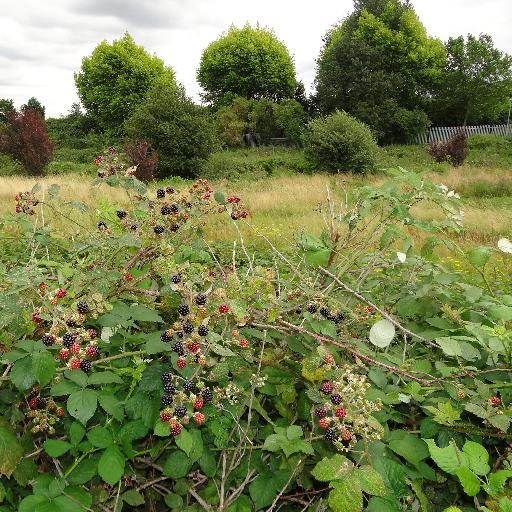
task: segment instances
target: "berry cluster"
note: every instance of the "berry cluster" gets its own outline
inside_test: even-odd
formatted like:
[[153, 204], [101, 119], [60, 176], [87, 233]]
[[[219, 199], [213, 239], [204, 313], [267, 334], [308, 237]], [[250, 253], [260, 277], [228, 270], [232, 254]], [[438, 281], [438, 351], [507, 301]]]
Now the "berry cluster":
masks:
[[312, 302], [307, 305], [306, 309], [309, 313], [313, 315], [317, 313], [325, 319], [330, 320], [337, 324], [342, 323], [345, 319], [344, 313], [340, 311], [336, 311], [332, 312], [327, 306], [319, 304]]
[[23, 192], [15, 195], [15, 203], [16, 201], [15, 209], [16, 213], [24, 213], [28, 215], [34, 215], [35, 213], [34, 207], [40, 203], [32, 192]]
[[116, 147], [110, 147], [92, 161], [98, 169], [97, 174], [99, 178], [106, 178], [113, 175], [124, 176], [133, 176], [135, 173], [136, 167], [128, 167], [126, 159], [123, 153], [121, 153]]
[[352, 368], [348, 366], [339, 369], [335, 364], [332, 354], [326, 354], [323, 361], [333, 368], [333, 378], [329, 380], [324, 380], [319, 387], [320, 395], [325, 397], [323, 402], [313, 411], [318, 419], [318, 426], [324, 430], [324, 440], [331, 442], [338, 450], [349, 451], [356, 443], [359, 438], [369, 441], [379, 439], [383, 434], [381, 425], [373, 418], [372, 413], [379, 410], [382, 406], [378, 401], [374, 402], [370, 401], [365, 398], [369, 385], [366, 381], [366, 377], [353, 372]]
[[48, 399], [41, 396], [38, 388], [33, 388], [31, 392], [27, 397], [28, 411], [26, 412], [26, 416], [31, 419], [32, 425], [30, 431], [34, 434], [42, 432], [48, 432], [48, 434], [55, 434], [55, 426], [58, 420], [65, 415], [64, 409], [56, 404], [52, 398]]

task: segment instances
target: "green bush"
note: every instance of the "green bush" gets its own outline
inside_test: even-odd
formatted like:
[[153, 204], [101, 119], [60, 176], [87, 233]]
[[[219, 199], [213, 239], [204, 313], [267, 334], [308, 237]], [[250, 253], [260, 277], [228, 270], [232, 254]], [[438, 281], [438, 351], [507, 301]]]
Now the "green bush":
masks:
[[370, 129], [363, 123], [342, 111], [337, 111], [332, 115], [315, 119], [308, 124], [303, 139], [306, 156], [310, 159], [312, 163], [320, 169], [345, 172], [369, 172], [375, 170], [378, 152], [378, 146]]
[[157, 173], [159, 177], [163, 177], [173, 175], [185, 177], [192, 177], [197, 176], [203, 163], [218, 145], [217, 136], [214, 122], [206, 109], [195, 104], [185, 94], [184, 90], [162, 86], [153, 89], [142, 103], [138, 106], [133, 115], [126, 123], [126, 132], [129, 137], [147, 140], [158, 154], [159, 160]]

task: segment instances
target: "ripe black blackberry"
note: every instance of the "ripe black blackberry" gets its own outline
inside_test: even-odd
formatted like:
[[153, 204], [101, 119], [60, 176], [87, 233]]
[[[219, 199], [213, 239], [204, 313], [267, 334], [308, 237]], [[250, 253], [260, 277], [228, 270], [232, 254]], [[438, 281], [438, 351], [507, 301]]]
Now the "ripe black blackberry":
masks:
[[169, 215], [173, 212], [172, 211], [170, 206], [166, 204], [161, 209], [161, 214], [165, 216], [165, 215]]
[[171, 382], [173, 377], [173, 374], [169, 372], [163, 372], [161, 376], [163, 382], [166, 383]]
[[183, 332], [187, 334], [191, 334], [194, 330], [194, 327], [192, 323], [188, 321], [184, 321], [182, 325]]
[[209, 388], [205, 388], [201, 391], [201, 395], [204, 401], [205, 402], [209, 402], [213, 400], [213, 393], [211, 389]]
[[318, 308], [318, 306], [316, 304], [312, 303], [308, 305], [307, 308], [306, 308], [309, 313], [313, 314], [317, 312]]
[[80, 364], [80, 369], [86, 373], [90, 372], [92, 368], [92, 365], [90, 361], [86, 360], [82, 360]]
[[324, 318], [329, 319], [331, 315], [330, 311], [329, 310], [327, 307], [324, 306], [319, 309], [320, 316], [321, 314]]
[[156, 192], [156, 196], [157, 198], [161, 198], [165, 197], [165, 190], [163, 189], [158, 189]]
[[334, 405], [338, 405], [342, 403], [343, 399], [341, 395], [337, 394], [333, 394], [332, 396], [331, 394], [331, 401]]
[[172, 404], [173, 400], [173, 396], [169, 394], [164, 394], [161, 399], [161, 403], [163, 406], [167, 406]]
[[55, 336], [54, 336], [50, 334], [46, 334], [42, 336], [42, 341], [45, 346], [52, 346], [55, 342]]
[[193, 381], [189, 380], [185, 380], [187, 381], [184, 381], [183, 386], [184, 391], [189, 392], [193, 392], [196, 390], [196, 386]]
[[175, 394], [177, 390], [175, 386], [172, 382], [165, 382], [163, 386], [163, 387], [165, 394], [172, 395], [174, 395]]
[[171, 277], [171, 282], [174, 284], [179, 284], [181, 281], [181, 276], [180, 274], [176, 274]]
[[161, 341], [167, 343], [168, 343], [172, 341], [172, 336], [168, 336], [170, 335], [166, 332], [168, 331], [163, 331], [160, 337]]
[[197, 331], [199, 335], [204, 337], [207, 336], [208, 332], [208, 330], [207, 326], [203, 325], [200, 325], [197, 330]]
[[333, 442], [337, 440], [338, 436], [338, 435], [335, 429], [331, 428], [327, 428], [325, 432], [324, 437], [326, 441]]
[[191, 202], [187, 202], [185, 205], [186, 208], [191, 209], [193, 206]]
[[173, 345], [172, 350], [177, 353], [177, 354], [182, 356], [183, 355], [185, 354], [185, 350], [183, 344], [183, 343], [178, 341]]
[[116, 212], [116, 216], [120, 219], [122, 220], [123, 219], [127, 216], [127, 212], [123, 210], [117, 210]]
[[170, 230], [173, 232], [177, 232], [180, 228], [180, 225], [175, 223], [170, 226]]
[[327, 414], [327, 410], [323, 407], [319, 407], [315, 409], [315, 415], [319, 418], [324, 418]]
[[83, 314], [87, 314], [89, 311], [89, 305], [84, 301], [80, 301], [77, 305], [77, 309], [78, 313]]
[[106, 230], [107, 228], [107, 224], [102, 220], [98, 222], [97, 227], [100, 230]]
[[160, 225], [155, 225], [153, 229], [154, 233], [158, 235], [162, 234], [165, 230], [165, 228], [164, 227]]
[[176, 203], [172, 203], [170, 206], [170, 209], [172, 213], [178, 213], [179, 211], [179, 207]]
[[184, 417], [187, 413], [187, 410], [185, 406], [180, 405], [176, 407], [174, 411], [174, 415], [179, 418], [180, 418]]
[[46, 403], [46, 399], [40, 396], [39, 395], [36, 399], [36, 402], [37, 408], [41, 408], [45, 407]]
[[332, 320], [336, 323], [340, 323], [344, 321], [345, 317], [345, 315], [341, 312], [337, 312], [336, 314], [332, 316]]
[[130, 230], [132, 231], [136, 231], [138, 228], [139, 227], [135, 224], [133, 224], [130, 226]]
[[174, 188], [170, 187], [167, 187], [166, 190], [167, 194], [174, 194], [175, 191]]
[[207, 300], [207, 299], [206, 295], [202, 294], [198, 294], [195, 298], [195, 303], [199, 306], [203, 306], [206, 304]]
[[178, 308], [178, 312], [180, 316], [186, 316], [190, 313], [190, 309], [188, 305], [186, 304], [181, 304]]
[[76, 336], [75, 334], [68, 332], [67, 331], [62, 337], [64, 347], [69, 348], [70, 348], [73, 343], [74, 343]]

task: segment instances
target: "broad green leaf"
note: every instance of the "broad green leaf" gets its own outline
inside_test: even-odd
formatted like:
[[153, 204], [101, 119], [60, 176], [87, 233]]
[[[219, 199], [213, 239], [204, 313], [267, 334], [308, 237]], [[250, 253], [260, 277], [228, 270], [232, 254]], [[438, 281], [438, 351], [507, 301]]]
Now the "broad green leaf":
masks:
[[480, 490], [480, 482], [476, 474], [466, 466], [461, 466], [456, 469], [456, 474], [463, 488], [465, 493], [469, 496], [475, 496]]
[[512, 320], [512, 307], [508, 306], [500, 305], [495, 306], [488, 307], [488, 312], [490, 316], [497, 320], [501, 320], [508, 321]]
[[6, 422], [0, 419], [0, 475], [10, 476], [22, 458], [23, 454], [22, 448], [18, 440], [11, 430]]
[[72, 445], [74, 446], [78, 445], [83, 438], [85, 434], [85, 429], [80, 423], [75, 421], [71, 425], [69, 429], [69, 438]]
[[172, 350], [172, 344], [163, 342], [158, 337], [153, 339], [148, 339], [145, 346], [145, 349], [148, 354], [155, 354]]
[[498, 415], [490, 416], [488, 419], [489, 423], [496, 428], [502, 431], [503, 432], [507, 432], [511, 422], [512, 421], [510, 417], [503, 414], [504, 415]]
[[469, 467], [469, 461], [467, 455], [462, 452], [455, 446], [453, 442], [444, 448], [437, 447], [433, 439], [428, 439], [424, 441], [427, 443], [431, 457], [442, 470], [450, 474], [455, 475], [458, 468], [462, 466]]
[[272, 503], [277, 494], [283, 487], [289, 478], [290, 472], [283, 470], [278, 470], [278, 471], [259, 474], [257, 478], [249, 485], [249, 492], [251, 497], [257, 510], [267, 507]]
[[179, 495], [174, 493], [170, 493], [166, 495], [165, 494], [164, 501], [165, 503], [169, 508], [174, 509], [181, 510], [183, 506], [183, 498]]
[[227, 508], [226, 512], [252, 512], [253, 508], [250, 498], [247, 496], [242, 494]]
[[77, 369], [72, 369], [74, 370], [68, 370], [64, 372], [64, 376], [71, 381], [75, 383], [79, 386], [83, 388], [87, 386], [88, 378], [86, 373], [81, 370]]
[[35, 377], [37, 382], [42, 386], [46, 386], [50, 382], [54, 375], [56, 367], [55, 363], [55, 359], [51, 353], [47, 351], [42, 351], [40, 352], [35, 352], [32, 356], [32, 372]]
[[183, 429], [180, 435], [176, 437], [175, 441], [177, 446], [189, 456], [193, 446], [193, 439], [190, 433], [185, 429]]
[[512, 512], [512, 501], [509, 497], [504, 497], [500, 499], [499, 506], [499, 512]]
[[141, 321], [157, 323], [163, 323], [163, 320], [160, 316], [156, 310], [147, 307], [139, 304], [129, 307], [129, 313], [132, 318], [137, 321]]
[[512, 477], [512, 470], [499, 470], [494, 473], [490, 474], [488, 478], [488, 484], [484, 486], [485, 490], [489, 495], [494, 496], [503, 492], [505, 482]]
[[128, 504], [128, 505], [136, 507], [137, 506], [143, 505], [145, 502], [144, 496], [139, 492], [135, 489], [132, 489], [125, 492], [121, 495], [122, 500]]
[[51, 396], [59, 396], [68, 395], [78, 390], [77, 384], [68, 380], [61, 380], [61, 381], [53, 385], [50, 392]]
[[395, 430], [390, 433], [388, 440], [388, 444], [389, 448], [409, 462], [414, 465], [417, 465], [421, 461], [425, 459], [429, 456], [429, 451], [427, 446], [424, 441], [410, 433], [402, 430]]
[[155, 424], [154, 429], [154, 434], [157, 436], [162, 437], [166, 437], [170, 435], [170, 427], [169, 422], [164, 422], [159, 418], [158, 418]]
[[491, 249], [488, 247], [476, 247], [468, 252], [467, 255], [468, 261], [474, 266], [479, 268], [484, 266], [488, 261], [492, 253]]
[[223, 205], [227, 203], [226, 202], [225, 196], [223, 192], [219, 190], [218, 190], [214, 192], [214, 198], [216, 202]]
[[202, 471], [206, 476], [211, 477], [215, 476], [217, 469], [216, 460], [212, 452], [208, 450], [204, 450], [201, 456], [198, 461], [200, 467]]
[[425, 409], [432, 413], [434, 421], [440, 424], [450, 426], [456, 423], [460, 418], [461, 412], [453, 407], [451, 401], [447, 400], [449, 401], [439, 403], [438, 408], [431, 406], [425, 406]]
[[116, 383], [117, 384], [123, 384], [123, 379], [118, 375], [111, 371], [107, 371], [97, 372], [91, 374], [88, 378], [88, 385], [95, 385]]
[[402, 507], [400, 503], [396, 498], [388, 497], [384, 498], [380, 497], [372, 497], [369, 501], [365, 512], [401, 512], [403, 511]]
[[332, 483], [333, 490], [329, 493], [328, 500], [329, 505], [333, 512], [359, 512], [363, 510], [363, 499], [360, 482], [354, 472], [349, 472], [343, 480], [339, 480]]
[[168, 457], [163, 465], [163, 474], [172, 478], [177, 479], [185, 477], [188, 473], [192, 466], [192, 463], [189, 458], [185, 453], [180, 450], [178, 450], [170, 453]]
[[99, 459], [94, 457], [90, 457], [83, 460], [72, 471], [67, 479], [71, 483], [77, 485], [83, 485], [89, 481], [97, 474], [98, 464]]
[[110, 485], [113, 485], [119, 481], [124, 474], [125, 460], [123, 455], [115, 445], [110, 445], [102, 454], [98, 463], [98, 474], [104, 481]]
[[362, 466], [355, 470], [355, 473], [359, 480], [361, 488], [364, 492], [371, 495], [382, 496], [386, 495], [386, 490], [384, 482], [382, 477], [372, 466], [366, 465], [368, 466]]
[[344, 478], [344, 475], [349, 471], [353, 469], [353, 463], [344, 456], [340, 454], [336, 454], [331, 457], [326, 457], [317, 463], [311, 473], [317, 481], [327, 482]]
[[97, 407], [97, 394], [94, 390], [88, 389], [84, 389], [73, 393], [68, 397], [67, 404], [67, 408], [70, 415], [79, 420], [85, 426], [87, 422], [93, 415]]
[[289, 441], [301, 438], [303, 435], [303, 431], [301, 427], [297, 425], [290, 425], [286, 430], [286, 436]]
[[16, 361], [13, 365], [10, 372], [9, 376], [12, 383], [21, 391], [25, 391], [32, 387], [36, 380], [33, 373], [32, 360], [30, 356], [28, 356], [23, 358]]
[[102, 448], [106, 448], [112, 444], [113, 444], [113, 438], [111, 432], [105, 427], [100, 426], [96, 426], [87, 433], [87, 437], [90, 443], [95, 447]]
[[44, 449], [49, 456], [57, 458], [69, 451], [72, 446], [70, 443], [61, 440], [51, 439], [47, 439], [43, 444]]
[[490, 472], [490, 467], [488, 463], [489, 459], [489, 455], [487, 451], [481, 444], [471, 441], [466, 441], [463, 447], [463, 452], [467, 455], [470, 469], [478, 475], [483, 476]]
[[370, 330], [369, 337], [370, 342], [374, 345], [380, 348], [385, 348], [390, 345], [395, 335], [395, 327], [390, 321], [386, 319], [382, 319], [373, 324]]
[[51, 503], [47, 497], [40, 495], [31, 495], [24, 498], [20, 503], [18, 508], [18, 512], [59, 512], [59, 509]]
[[122, 420], [124, 416], [123, 403], [119, 400], [112, 394], [108, 392], [100, 392], [98, 396], [98, 400], [100, 405], [103, 410], [112, 416], [119, 421], [123, 421]]

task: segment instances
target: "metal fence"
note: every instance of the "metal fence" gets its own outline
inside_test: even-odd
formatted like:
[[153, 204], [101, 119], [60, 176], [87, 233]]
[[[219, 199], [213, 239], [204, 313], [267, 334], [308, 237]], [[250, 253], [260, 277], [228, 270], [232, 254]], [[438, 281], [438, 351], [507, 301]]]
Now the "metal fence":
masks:
[[512, 125], [501, 124], [503, 125], [486, 125], [458, 127], [432, 127], [427, 131], [416, 136], [414, 140], [414, 144], [427, 144], [433, 142], [444, 141], [449, 139], [462, 130], [466, 132], [468, 136], [475, 135], [485, 135], [508, 136], [512, 136]]

